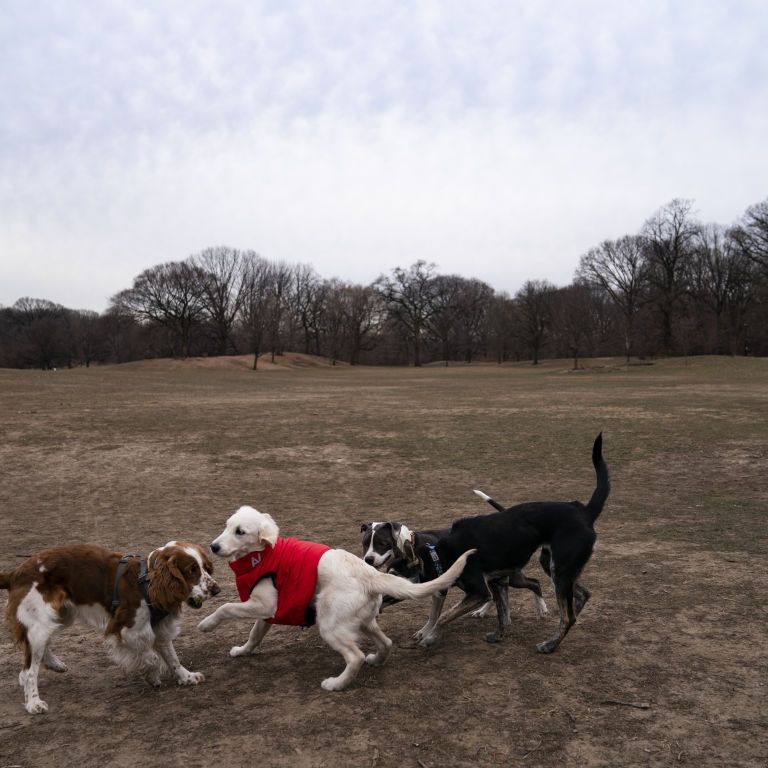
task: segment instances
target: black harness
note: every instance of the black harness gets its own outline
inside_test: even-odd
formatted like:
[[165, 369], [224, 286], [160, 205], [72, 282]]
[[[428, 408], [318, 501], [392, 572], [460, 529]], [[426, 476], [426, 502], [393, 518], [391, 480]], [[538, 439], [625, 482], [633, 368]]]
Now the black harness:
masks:
[[426, 545], [428, 550], [435, 567], [436, 571], [438, 577], [442, 575], [444, 571], [438, 555], [434, 544], [429, 543]]
[[[150, 613], [151, 626], [154, 627], [163, 619], [169, 615], [166, 610], [152, 604], [149, 598], [149, 578], [147, 562], [145, 558], [141, 558], [138, 579], [138, 584], [141, 595], [146, 603]], [[118, 586], [127, 562], [139, 557], [135, 555], [131, 554], [122, 557], [119, 562], [116, 571], [111, 604], [110, 609], [110, 615], [114, 616], [120, 604], [118, 593]]]

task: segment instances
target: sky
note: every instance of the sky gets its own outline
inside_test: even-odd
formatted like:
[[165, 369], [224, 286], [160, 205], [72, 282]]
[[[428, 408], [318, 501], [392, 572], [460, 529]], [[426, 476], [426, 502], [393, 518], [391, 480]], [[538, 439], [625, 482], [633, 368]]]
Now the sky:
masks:
[[440, 272], [480, 278], [512, 294], [529, 278], [568, 285], [581, 255], [602, 240], [636, 232], [657, 209], [675, 197], [690, 198], [700, 220], [730, 224], [768, 194], [768, 6], [763, 0], [582, 0], [370, 1], [146, 0], [0, 0], [0, 306], [27, 296], [99, 312], [144, 269], [219, 245], [253, 250], [272, 260], [311, 263], [320, 275], [364, 283], [420, 259], [437, 263]]

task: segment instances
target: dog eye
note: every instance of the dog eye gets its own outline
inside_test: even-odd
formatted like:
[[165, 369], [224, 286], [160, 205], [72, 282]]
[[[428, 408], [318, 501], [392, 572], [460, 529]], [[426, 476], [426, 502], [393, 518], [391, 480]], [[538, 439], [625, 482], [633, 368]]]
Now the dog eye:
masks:
[[239, 527], [237, 527], [235, 531], [236, 536], [240, 536], [244, 535], [244, 531]]

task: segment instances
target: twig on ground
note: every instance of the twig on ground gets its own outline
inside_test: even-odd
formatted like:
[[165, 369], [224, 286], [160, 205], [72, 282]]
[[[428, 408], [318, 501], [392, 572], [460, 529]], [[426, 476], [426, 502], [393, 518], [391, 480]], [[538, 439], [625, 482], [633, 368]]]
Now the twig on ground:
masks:
[[541, 747], [541, 746], [543, 742], [541, 739], [531, 750], [524, 755], [521, 759], [525, 759], [531, 754]]
[[624, 706], [646, 710], [651, 708], [650, 704], [646, 703], [637, 703], [616, 699], [607, 699], [600, 702], [602, 704], [608, 704]]

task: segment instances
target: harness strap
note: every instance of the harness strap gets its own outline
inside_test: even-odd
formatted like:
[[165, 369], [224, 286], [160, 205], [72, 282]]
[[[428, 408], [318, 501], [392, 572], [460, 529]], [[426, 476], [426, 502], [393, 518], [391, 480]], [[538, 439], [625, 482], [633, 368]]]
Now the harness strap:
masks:
[[110, 608], [110, 614], [114, 616], [119, 606], [120, 601], [118, 595], [118, 586], [126, 563], [131, 560], [135, 559], [136, 555], [131, 554], [122, 556], [119, 562], [116, 570], [112, 596], [112, 600]]
[[[149, 577], [147, 560], [141, 557], [138, 579], [138, 584], [142, 597], [146, 603], [150, 613], [150, 621], [152, 628], [160, 621], [170, 614], [166, 610], [152, 604], [149, 597]], [[136, 559], [137, 555], [124, 555], [119, 562], [116, 572], [110, 613], [114, 617], [120, 602], [118, 595], [118, 585], [126, 563], [131, 560]]]
[[442, 575], [444, 571], [438, 555], [436, 551], [435, 545], [431, 544], [427, 544], [428, 551], [433, 561], [438, 577]]

